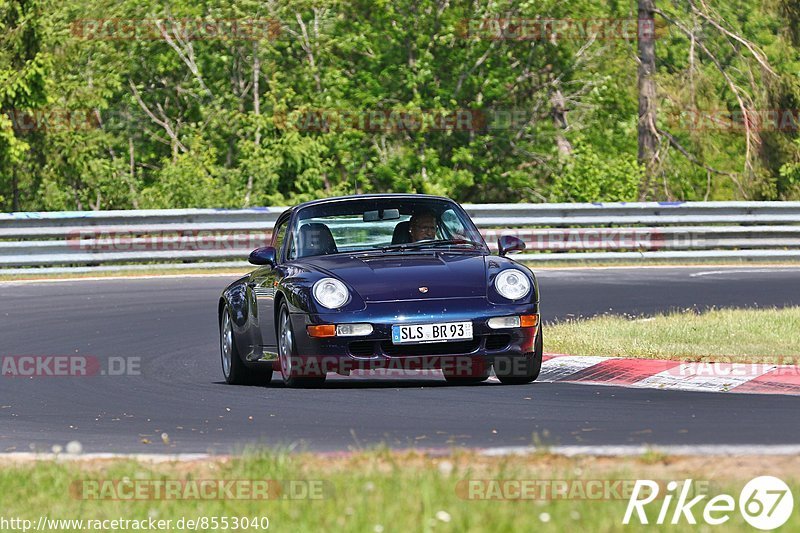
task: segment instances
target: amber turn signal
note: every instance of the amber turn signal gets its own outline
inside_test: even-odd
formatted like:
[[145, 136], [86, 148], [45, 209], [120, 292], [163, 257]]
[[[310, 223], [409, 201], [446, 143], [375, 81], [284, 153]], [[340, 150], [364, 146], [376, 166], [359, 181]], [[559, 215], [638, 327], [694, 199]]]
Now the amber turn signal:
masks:
[[520, 327], [537, 327], [539, 319], [539, 315], [534, 314], [532, 315], [520, 315]]
[[311, 325], [307, 326], [307, 331], [310, 337], [332, 337], [336, 336], [336, 326], [332, 324], [327, 324], [325, 325]]

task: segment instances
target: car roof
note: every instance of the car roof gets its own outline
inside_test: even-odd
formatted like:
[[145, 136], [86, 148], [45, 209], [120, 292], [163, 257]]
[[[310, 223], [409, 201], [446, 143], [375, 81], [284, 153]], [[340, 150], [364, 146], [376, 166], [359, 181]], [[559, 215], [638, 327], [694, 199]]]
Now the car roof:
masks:
[[298, 210], [308, 206], [345, 201], [379, 199], [384, 198], [407, 199], [431, 199], [442, 200], [457, 203], [450, 198], [442, 196], [411, 193], [378, 193], [376, 194], [364, 194], [329, 197], [317, 199], [301, 203], [291, 207], [282, 212], [278, 218], [278, 222], [290, 217]]
[[370, 194], [350, 195], [317, 199], [305, 202], [292, 207], [292, 211], [309, 206], [343, 201], [360, 200], [369, 200], [386, 198], [403, 199], [434, 199], [454, 202], [454, 200], [446, 197], [433, 195], [409, 193], [381, 193], [377, 194]]
[[296, 211], [308, 206], [345, 201], [379, 199], [385, 198], [406, 199], [431, 199], [442, 200], [456, 203], [453, 199], [442, 196], [410, 193], [381, 193], [377, 194], [367, 194], [351, 195], [332, 197], [317, 199], [301, 203], [289, 208], [278, 217], [283, 218], [292, 214]]

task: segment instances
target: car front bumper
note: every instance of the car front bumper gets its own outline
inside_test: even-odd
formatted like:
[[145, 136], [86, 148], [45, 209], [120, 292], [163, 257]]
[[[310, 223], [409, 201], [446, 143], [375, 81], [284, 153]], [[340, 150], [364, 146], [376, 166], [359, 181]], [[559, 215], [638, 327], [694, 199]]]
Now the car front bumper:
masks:
[[[486, 324], [490, 317], [538, 314], [538, 305], [529, 303], [514, 305], [494, 305], [481, 298], [457, 299], [369, 303], [363, 311], [345, 314], [341, 313], [312, 314], [298, 313], [291, 315], [296, 347], [296, 360], [313, 374], [315, 369], [347, 375], [353, 370], [393, 369], [398, 371], [440, 369], [446, 373], [465, 377], [483, 375], [497, 358], [531, 357], [538, 327], [525, 327], [493, 329]], [[391, 329], [393, 325], [460, 322], [472, 322], [473, 339], [413, 344], [392, 344]], [[370, 323], [373, 327], [372, 333], [364, 336], [310, 337], [306, 328], [314, 324]]]

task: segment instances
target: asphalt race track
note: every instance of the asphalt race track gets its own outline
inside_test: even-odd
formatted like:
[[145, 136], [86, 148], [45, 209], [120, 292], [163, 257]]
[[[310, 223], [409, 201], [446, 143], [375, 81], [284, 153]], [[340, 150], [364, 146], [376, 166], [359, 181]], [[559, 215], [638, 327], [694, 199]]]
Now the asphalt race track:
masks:
[[[0, 356], [87, 355], [102, 361], [112, 358], [140, 358], [140, 375], [75, 377], [0, 377], [0, 452], [50, 451], [53, 445], [78, 440], [90, 452], [230, 452], [258, 443], [316, 450], [343, 450], [385, 443], [393, 447], [502, 446], [530, 445], [535, 433], [542, 442], [564, 445], [634, 444], [787, 444], [800, 442], [800, 425], [796, 421], [800, 398], [784, 396], [701, 393], [546, 383], [510, 387], [491, 383], [458, 387], [433, 377], [395, 380], [352, 378], [332, 379], [319, 390], [287, 390], [277, 380], [267, 387], [231, 387], [221, 382], [216, 303], [226, 277], [196, 277], [29, 283], [0, 283]], [[800, 305], [800, 267], [719, 267], [675, 268], [636, 268], [547, 270], [539, 273], [545, 321], [604, 313], [648, 314], [669, 309], [690, 308]]]

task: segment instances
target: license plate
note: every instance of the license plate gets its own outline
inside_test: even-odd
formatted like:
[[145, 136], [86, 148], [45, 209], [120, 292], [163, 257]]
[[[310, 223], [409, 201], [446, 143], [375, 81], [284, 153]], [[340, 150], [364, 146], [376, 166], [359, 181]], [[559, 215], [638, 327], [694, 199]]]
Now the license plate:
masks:
[[392, 340], [393, 344], [399, 344], [416, 343], [472, 339], [473, 335], [471, 322], [458, 322], [454, 323], [441, 323], [409, 325], [392, 325]]

